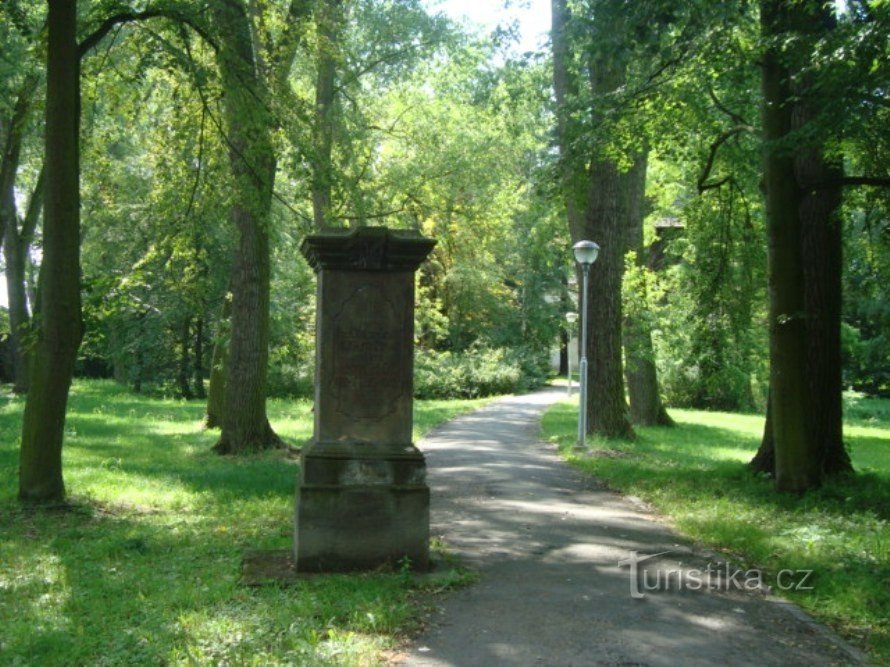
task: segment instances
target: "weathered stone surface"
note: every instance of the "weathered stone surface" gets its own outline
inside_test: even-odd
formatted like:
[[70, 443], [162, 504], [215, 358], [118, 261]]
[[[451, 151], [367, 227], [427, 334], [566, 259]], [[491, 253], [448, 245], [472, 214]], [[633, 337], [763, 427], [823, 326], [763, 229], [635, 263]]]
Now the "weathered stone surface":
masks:
[[294, 553], [299, 572], [371, 569], [409, 557], [415, 567], [426, 567], [428, 561], [429, 492], [426, 484], [424, 458], [412, 443], [414, 271], [435, 243], [411, 232], [396, 232], [380, 228], [364, 228], [347, 232], [334, 232], [307, 237], [300, 250], [318, 273], [316, 350], [315, 431], [312, 443], [304, 450], [297, 494]]

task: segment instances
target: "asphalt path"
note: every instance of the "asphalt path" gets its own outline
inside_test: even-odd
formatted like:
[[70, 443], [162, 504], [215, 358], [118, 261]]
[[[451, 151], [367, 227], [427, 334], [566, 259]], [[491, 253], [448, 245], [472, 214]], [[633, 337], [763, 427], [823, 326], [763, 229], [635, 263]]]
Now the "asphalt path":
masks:
[[[575, 665], [648, 666], [740, 665], [812, 666], [858, 664], [863, 655], [795, 608], [757, 587], [757, 576], [738, 569], [682, 538], [640, 501], [618, 495], [568, 466], [538, 434], [541, 413], [564, 394], [564, 390], [551, 389], [525, 396], [507, 398], [440, 426], [418, 444], [426, 455], [432, 496], [431, 514], [432, 532], [480, 575], [478, 583], [439, 598], [440, 607], [429, 620], [428, 630], [394, 663], [415, 666]], [[792, 573], [786, 581], [799, 583], [804, 574]]]

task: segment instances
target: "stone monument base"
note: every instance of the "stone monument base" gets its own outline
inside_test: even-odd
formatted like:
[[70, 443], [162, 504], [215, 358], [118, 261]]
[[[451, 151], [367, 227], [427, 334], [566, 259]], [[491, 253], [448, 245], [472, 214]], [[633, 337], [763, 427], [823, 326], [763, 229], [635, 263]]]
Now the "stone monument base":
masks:
[[343, 572], [374, 569], [385, 566], [397, 567], [402, 559], [408, 558], [412, 569], [426, 569], [429, 565], [429, 490], [425, 481], [425, 462], [422, 453], [412, 445], [385, 448], [363, 443], [314, 443], [303, 453], [301, 477], [296, 496], [294, 555], [298, 572]]

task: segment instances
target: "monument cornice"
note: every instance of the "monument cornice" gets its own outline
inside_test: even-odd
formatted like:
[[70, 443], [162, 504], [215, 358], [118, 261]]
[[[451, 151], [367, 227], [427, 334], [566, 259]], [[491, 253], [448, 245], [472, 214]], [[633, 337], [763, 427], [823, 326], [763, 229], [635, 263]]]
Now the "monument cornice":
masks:
[[415, 271], [426, 258], [436, 244], [436, 240], [425, 237], [413, 230], [394, 230], [378, 227], [363, 227], [350, 230], [330, 230], [307, 236], [301, 244], [301, 253], [316, 272], [323, 270], [389, 271]]

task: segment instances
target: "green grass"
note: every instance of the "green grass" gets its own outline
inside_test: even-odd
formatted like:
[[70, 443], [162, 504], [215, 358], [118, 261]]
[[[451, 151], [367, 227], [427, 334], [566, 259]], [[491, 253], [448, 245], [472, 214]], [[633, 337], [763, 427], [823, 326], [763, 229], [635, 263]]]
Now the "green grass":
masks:
[[[110, 382], [75, 382], [70, 399], [64, 454], [65, 478], [71, 504], [55, 510], [26, 509], [16, 502], [18, 443], [23, 399], [0, 397], [0, 664], [44, 665], [159, 664], [374, 664], [420, 623], [421, 590], [429, 586], [399, 572], [311, 578], [290, 587], [247, 588], [238, 583], [241, 558], [247, 550], [291, 548], [296, 459], [280, 451], [239, 458], [220, 457], [209, 451], [218, 434], [201, 430], [203, 403], [152, 399], [131, 395]], [[312, 435], [311, 403], [282, 400], [269, 402], [270, 419], [276, 431], [292, 444], [302, 444]], [[485, 401], [422, 401], [416, 405], [415, 435], [454, 415], [480, 406]]]
[[634, 443], [592, 440], [593, 456], [575, 456], [571, 448], [576, 435], [577, 403], [562, 402], [547, 411], [541, 424], [545, 437], [559, 444], [561, 452], [572, 464], [620, 491], [643, 498], [668, 517], [681, 533], [730, 555], [745, 566], [762, 568], [771, 586], [780, 570], [813, 570], [812, 591], [782, 593], [862, 647], [880, 664], [890, 664], [890, 491], [890, 401], [848, 396], [845, 435], [858, 475], [828, 483], [821, 490], [798, 497], [775, 494], [768, 479], [749, 473], [745, 465], [757, 450], [764, 422], [759, 416], [671, 409], [677, 428], [638, 428]]

